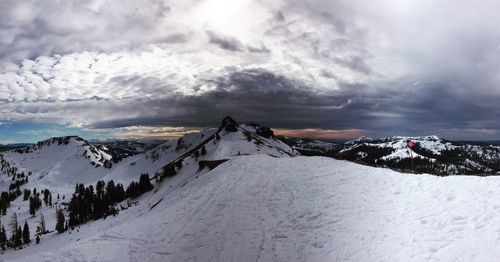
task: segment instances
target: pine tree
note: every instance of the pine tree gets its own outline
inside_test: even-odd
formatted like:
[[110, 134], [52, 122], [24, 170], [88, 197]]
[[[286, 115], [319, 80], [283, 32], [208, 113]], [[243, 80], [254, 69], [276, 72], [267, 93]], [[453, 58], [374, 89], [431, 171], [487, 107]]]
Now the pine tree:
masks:
[[29, 244], [31, 242], [30, 235], [29, 226], [26, 221], [22, 232], [23, 242], [25, 244]]
[[104, 200], [105, 198], [105, 204], [108, 205], [113, 204], [115, 200], [114, 197], [115, 189], [115, 185], [113, 180], [111, 180], [106, 184], [105, 191], [105, 195]]
[[115, 202], [120, 202], [124, 200], [125, 198], [125, 191], [123, 185], [124, 184], [119, 183], [116, 185], [114, 197], [115, 198]]
[[7, 244], [7, 239], [8, 241], [6, 231], [3, 225], [1, 225], [0, 234], [0, 248], [4, 251]]
[[24, 192], [23, 200], [25, 201], [29, 199], [31, 192], [29, 189], [25, 189]]
[[50, 201], [48, 200], [49, 198], [50, 191], [48, 189], [44, 189], [46, 190], [43, 190], [44, 197], [43, 200], [46, 206], [50, 205], [49, 204], [48, 202]]
[[140, 193], [143, 193], [149, 191], [154, 188], [150, 182], [148, 174], [141, 174], [139, 182]]
[[202, 156], [206, 154], [207, 153], [206, 150], [205, 145], [202, 145], [201, 152], [201, 154]]
[[175, 161], [175, 164], [178, 170], [179, 169], [180, 170], [183, 166], [182, 161], [183, 163], [182, 158], [180, 161], [179, 159], [176, 163]]
[[139, 195], [139, 184], [137, 182], [133, 181], [132, 181], [127, 188], [125, 193], [127, 198], [133, 198]]
[[29, 200], [29, 211], [30, 215], [35, 216], [36, 210], [34, 197], [30, 197]]
[[77, 216], [76, 212], [71, 211], [69, 214], [69, 218], [68, 225], [73, 228], [75, 226], [79, 224], [80, 224], [80, 222]]
[[65, 218], [62, 209], [57, 209], [56, 211], [56, 215], [57, 223], [55, 228], [59, 233], [63, 233], [65, 230]]
[[22, 194], [20, 189], [19, 184], [18, 185], [15, 192], [16, 194], [16, 196], [20, 196]]
[[104, 196], [104, 190], [105, 182], [101, 180], [97, 182], [96, 187], [96, 196], [97, 198], [101, 198], [101, 200]]
[[6, 211], [10, 204], [10, 197], [8, 192], [3, 191], [0, 195], [0, 210], [2, 215], [6, 215]]
[[195, 150], [194, 153], [195, 160], [197, 161], [197, 160], [200, 155], [198, 150]]
[[164, 172], [165, 175], [170, 177], [176, 175], [175, 165], [171, 163], [167, 165], [164, 169], [165, 169]]
[[17, 247], [22, 245], [24, 243], [22, 242], [23, 232], [21, 226], [19, 226], [17, 230], [16, 235], [14, 242], [14, 246]]
[[41, 201], [38, 196], [39, 195], [35, 195], [35, 196], [29, 198], [30, 201], [29, 206], [29, 211], [32, 216], [35, 216], [36, 212], [41, 206]]

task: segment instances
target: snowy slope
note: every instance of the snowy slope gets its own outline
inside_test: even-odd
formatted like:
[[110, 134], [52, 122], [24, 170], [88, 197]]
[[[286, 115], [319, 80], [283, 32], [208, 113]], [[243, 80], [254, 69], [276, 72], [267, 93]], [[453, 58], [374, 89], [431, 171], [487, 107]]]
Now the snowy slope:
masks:
[[[56, 137], [39, 142], [35, 145], [20, 149], [3, 152], [0, 156], [5, 162], [5, 167], [17, 168], [17, 173], [33, 174], [29, 176], [30, 184], [37, 185], [42, 185], [48, 188], [57, 188], [62, 185], [70, 184], [72, 187], [76, 183], [80, 182], [85, 183], [92, 183], [101, 178], [110, 170], [109, 167], [112, 166], [112, 160], [110, 155], [104, 151], [97, 148], [86, 141], [78, 137]], [[7, 171], [5, 168], [0, 171], [1, 180], [6, 179]], [[7, 183], [0, 183], [0, 191], [6, 190]]]
[[[4, 167], [0, 176], [0, 191], [9, 191], [9, 187], [14, 180], [12, 174], [16, 173], [16, 180], [24, 181], [25, 177], [29, 178], [29, 182], [20, 185], [20, 191], [27, 189], [32, 191], [36, 188], [38, 192], [47, 188], [52, 194], [53, 206], [42, 205], [41, 209], [36, 212], [37, 216], [33, 218], [29, 213], [29, 201], [23, 199], [22, 195], [11, 202], [6, 215], [0, 218], [4, 226], [8, 224], [13, 213], [17, 214], [19, 223], [27, 222], [31, 229], [31, 238], [35, 239], [35, 229], [38, 224], [40, 214], [44, 214], [48, 229], [53, 230], [56, 223], [55, 218], [55, 207], [61, 207], [65, 209], [74, 191], [75, 183], [83, 183], [87, 185], [94, 185], [99, 180], [109, 181], [113, 180], [126, 186], [132, 181], [137, 181], [141, 173], [147, 173], [152, 177], [160, 176], [165, 166], [174, 161], [183, 161], [183, 168], [176, 176], [167, 178], [169, 189], [182, 187], [189, 180], [204, 174], [224, 161], [246, 155], [264, 154], [274, 157], [289, 157], [298, 155], [294, 150], [273, 136], [270, 129], [254, 124], [239, 124], [230, 118], [230, 130], [226, 130], [226, 124], [221, 124], [220, 128], [209, 128], [200, 132], [187, 134], [177, 140], [171, 140], [149, 151], [126, 158], [117, 163], [113, 163], [107, 147], [103, 145], [97, 147], [78, 137], [72, 137], [52, 138], [21, 150], [10, 151], [0, 155]], [[11, 235], [10, 228], [6, 227], [7, 235]], [[200, 154], [202, 146], [207, 153]], [[197, 151], [200, 155], [196, 157], [193, 151]]]
[[183, 142], [181, 147], [177, 147], [178, 140], [170, 140], [160, 145], [153, 149], [137, 155], [123, 159], [117, 166], [106, 175], [105, 180], [113, 179], [113, 180], [126, 183], [137, 179], [141, 173], [147, 173], [151, 175], [153, 174], [165, 165], [179, 157], [189, 150], [198, 145], [209, 136], [218, 130], [214, 128], [210, 128], [199, 132], [185, 134], [182, 138]]
[[[237, 124], [235, 132], [230, 132], [226, 131], [222, 128], [210, 128], [194, 133], [189, 133], [176, 140], [171, 140], [145, 153], [130, 157], [125, 159], [104, 178], [106, 181], [112, 179], [116, 181], [127, 183], [138, 178], [139, 174], [144, 173], [151, 175], [155, 174], [161, 168], [175, 160], [193, 158], [193, 155], [185, 155], [201, 145], [205, 146], [207, 154], [198, 158], [201, 160], [215, 160], [230, 159], [238, 156], [245, 155], [265, 154], [277, 157], [285, 157], [294, 156], [299, 154], [280, 140], [275, 138], [274, 136], [266, 137], [257, 134], [257, 130], [260, 126], [253, 124], [243, 124]], [[216, 134], [221, 138], [219, 139], [215, 138]]]
[[9, 261], [495, 261], [500, 254], [498, 232], [500, 221], [496, 219], [500, 204], [496, 193], [500, 187], [500, 177], [439, 177], [427, 175], [415, 176], [328, 158], [314, 157], [276, 158], [265, 155], [237, 157], [196, 178], [185, 174], [178, 176], [188, 179], [180, 186], [173, 186], [168, 180], [158, 186], [156, 193], [152, 192], [140, 197], [138, 205], [122, 211], [120, 215], [81, 226], [78, 230], [60, 235], [54, 234], [44, 237], [41, 243], [19, 251], [10, 251], [0, 256], [0, 260]]
[[[412, 137], [395, 136], [393, 137], [375, 139], [363, 137], [352, 141], [346, 142], [334, 156], [338, 158], [354, 161], [371, 165], [390, 167], [400, 170], [409, 170], [411, 167], [411, 157], [413, 157], [416, 170], [419, 172], [430, 173], [440, 175], [493, 175], [500, 174], [500, 147], [495, 145], [479, 144], [473, 144], [462, 142], [456, 142], [450, 141], [434, 136]], [[409, 138], [415, 145], [411, 150], [407, 147], [406, 142]]]
[[93, 145], [100, 149], [104, 149], [112, 155], [114, 162], [119, 162], [124, 158], [146, 152], [165, 142], [166, 141], [162, 141], [152, 140], [151, 141], [145, 140], [122, 140], [110, 139], [105, 141], [97, 140], [90, 140], [89, 142]]

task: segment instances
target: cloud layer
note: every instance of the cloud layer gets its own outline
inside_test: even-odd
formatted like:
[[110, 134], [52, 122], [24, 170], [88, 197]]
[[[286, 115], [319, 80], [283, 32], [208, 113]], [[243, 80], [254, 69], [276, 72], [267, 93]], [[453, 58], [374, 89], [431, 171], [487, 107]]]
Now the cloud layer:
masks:
[[95, 130], [112, 129], [137, 133], [138, 126], [150, 131], [167, 126], [194, 128], [217, 124], [220, 118], [229, 114], [243, 120], [256, 121], [283, 129], [312, 129], [318, 134], [350, 134], [354, 131], [375, 136], [402, 134], [418, 135], [430, 133], [458, 138], [493, 138], [500, 134], [500, 125], [496, 120], [500, 115], [498, 82], [500, 31], [497, 27], [499, 4], [493, 2], [443, 1], [379, 1], [368, 4], [364, 1], [299, 0], [253, 1], [194, 0], [188, 1], [99, 1], [7, 1], [0, 3], [0, 122], [26, 121], [58, 124]]

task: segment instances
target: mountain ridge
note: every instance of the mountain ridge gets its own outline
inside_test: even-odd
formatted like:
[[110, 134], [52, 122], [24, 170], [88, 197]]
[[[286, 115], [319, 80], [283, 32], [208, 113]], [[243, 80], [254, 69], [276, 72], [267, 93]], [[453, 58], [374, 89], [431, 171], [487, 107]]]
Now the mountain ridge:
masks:
[[[327, 156], [339, 159], [347, 160], [372, 166], [378, 166], [391, 168], [399, 171], [415, 173], [428, 173], [438, 175], [500, 175], [500, 145], [489, 144], [485, 143], [470, 143], [462, 141], [452, 141], [433, 135], [428, 136], [395, 136], [379, 138], [360, 137], [356, 139], [337, 144], [332, 143], [330, 148], [324, 149], [319, 148], [307, 151], [307, 146], [290, 139], [286, 140], [292, 147], [296, 147], [299, 152], [309, 155]], [[411, 150], [408, 148], [406, 142], [409, 138], [415, 145]]]

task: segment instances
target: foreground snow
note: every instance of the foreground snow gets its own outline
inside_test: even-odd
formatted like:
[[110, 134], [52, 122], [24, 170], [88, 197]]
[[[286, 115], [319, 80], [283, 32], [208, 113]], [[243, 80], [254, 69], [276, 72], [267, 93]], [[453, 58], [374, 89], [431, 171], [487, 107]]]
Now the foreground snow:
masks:
[[500, 256], [500, 199], [497, 194], [500, 189], [500, 177], [442, 177], [402, 174], [385, 169], [363, 166], [345, 161], [316, 157], [276, 158], [264, 155], [234, 157], [211, 172], [195, 176], [179, 174], [179, 178], [187, 179], [179, 186], [172, 185], [167, 179], [157, 190], [141, 197], [138, 205], [121, 212], [118, 216], [84, 225], [70, 233], [47, 235], [40, 244], [18, 251], [10, 251], [0, 256], [0, 260], [11, 261], [428, 261], [493, 261]]

